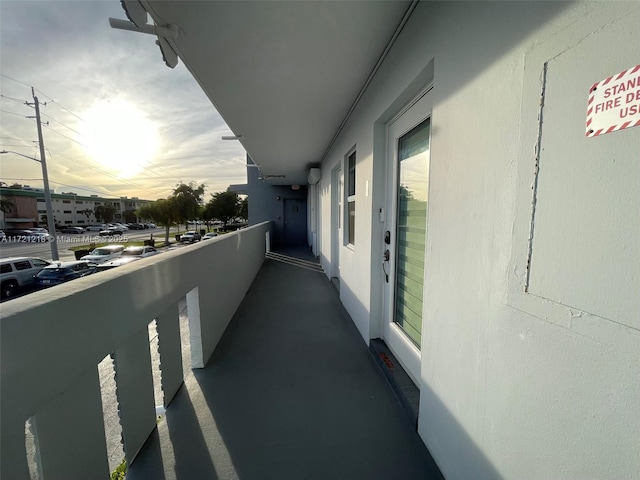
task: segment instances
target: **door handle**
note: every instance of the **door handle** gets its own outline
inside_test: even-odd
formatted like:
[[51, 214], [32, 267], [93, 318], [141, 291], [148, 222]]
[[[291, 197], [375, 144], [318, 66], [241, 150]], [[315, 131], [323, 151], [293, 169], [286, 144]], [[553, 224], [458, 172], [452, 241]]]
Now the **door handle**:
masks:
[[385, 275], [385, 282], [389, 284], [389, 276], [386, 270], [385, 265], [386, 262], [389, 262], [390, 257], [390, 253], [388, 249], [386, 249], [383, 254], [383, 259], [382, 268]]

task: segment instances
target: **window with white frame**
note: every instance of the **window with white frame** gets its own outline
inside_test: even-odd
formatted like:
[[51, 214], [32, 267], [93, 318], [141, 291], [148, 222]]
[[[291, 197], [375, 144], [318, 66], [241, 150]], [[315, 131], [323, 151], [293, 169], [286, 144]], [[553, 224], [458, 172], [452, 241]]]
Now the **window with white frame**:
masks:
[[345, 195], [347, 208], [346, 210], [347, 220], [345, 223], [346, 228], [345, 235], [346, 244], [355, 245], [355, 226], [356, 204], [356, 151], [354, 150], [348, 154], [346, 164], [346, 182]]

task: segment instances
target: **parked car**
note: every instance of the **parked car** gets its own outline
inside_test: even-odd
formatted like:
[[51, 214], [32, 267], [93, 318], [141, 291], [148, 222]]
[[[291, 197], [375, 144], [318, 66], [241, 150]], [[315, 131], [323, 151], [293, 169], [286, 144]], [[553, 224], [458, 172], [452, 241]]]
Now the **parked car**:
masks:
[[44, 288], [56, 285], [78, 278], [95, 273], [96, 269], [95, 266], [86, 261], [73, 261], [71, 262], [56, 262], [42, 269], [35, 276], [35, 285], [40, 288]]
[[100, 264], [114, 259], [120, 256], [125, 247], [122, 245], [108, 245], [96, 248], [88, 255], [83, 256], [80, 260], [89, 262], [93, 264]]
[[100, 231], [99, 234], [101, 236], [114, 236], [123, 235], [124, 231], [122, 228], [114, 226], [110, 226], [112, 227], [109, 227], [105, 230]]
[[35, 233], [38, 233], [49, 234], [48, 230], [44, 228], [38, 227], [34, 227], [36, 228], [30, 228], [29, 230]]
[[206, 234], [202, 237], [202, 240], [204, 240], [216, 237], [218, 236], [218, 233], [216, 232], [210, 232]]
[[186, 233], [181, 235], [180, 240], [182, 242], [186, 242], [193, 243], [193, 242], [201, 240], [201, 234], [194, 231], [187, 231]]
[[84, 229], [81, 227], [65, 227], [60, 230], [61, 233], [72, 234], [80, 234], [84, 233]]
[[121, 257], [128, 257], [132, 256], [135, 257], [144, 258], [155, 255], [159, 253], [154, 247], [150, 246], [131, 246], [126, 248], [121, 252]]
[[103, 225], [90, 225], [86, 227], [86, 231], [95, 231], [99, 232], [107, 229], [109, 227], [105, 224], [101, 224]]
[[51, 263], [39, 258], [29, 257], [14, 257], [0, 260], [0, 277], [1, 295], [3, 299], [12, 297], [22, 288], [30, 285], [34, 283], [34, 275]]
[[141, 259], [141, 257], [135, 256], [128, 256], [122, 257], [122, 256], [112, 260], [95, 266], [97, 272], [108, 270], [117, 267], [125, 265], [137, 261]]

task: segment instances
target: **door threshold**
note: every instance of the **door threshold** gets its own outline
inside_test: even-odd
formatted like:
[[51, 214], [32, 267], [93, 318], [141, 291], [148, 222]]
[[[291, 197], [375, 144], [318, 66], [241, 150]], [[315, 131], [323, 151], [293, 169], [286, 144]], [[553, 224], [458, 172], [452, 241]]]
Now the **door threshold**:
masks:
[[403, 410], [416, 430], [419, 410], [419, 405], [420, 391], [382, 339], [371, 339], [369, 345], [369, 349], [377, 364], [391, 387]]

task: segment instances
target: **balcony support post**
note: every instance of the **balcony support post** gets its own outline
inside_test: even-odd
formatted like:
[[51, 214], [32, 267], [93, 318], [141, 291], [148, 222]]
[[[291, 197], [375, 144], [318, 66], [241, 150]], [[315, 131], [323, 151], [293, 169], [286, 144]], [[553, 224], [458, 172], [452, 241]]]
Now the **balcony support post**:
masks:
[[131, 464], [148, 437], [156, 426], [154, 392], [148, 330], [146, 326], [131, 337], [114, 352], [114, 363], [116, 374], [117, 396], [119, 404], [119, 410], [122, 427], [126, 462]]
[[36, 431], [43, 477], [48, 479], [79, 478], [108, 478], [109, 471], [98, 370], [97, 367], [80, 376], [74, 384], [59, 394], [35, 415]]
[[183, 382], [183, 370], [180, 329], [178, 305], [173, 305], [156, 318], [156, 322], [158, 335], [158, 348], [160, 356], [160, 365], [162, 389], [164, 393], [164, 407], [167, 407], [179, 389]]
[[191, 369], [204, 368], [203, 342], [200, 309], [199, 290], [197, 286], [186, 294], [187, 312], [189, 323], [191, 354]]

